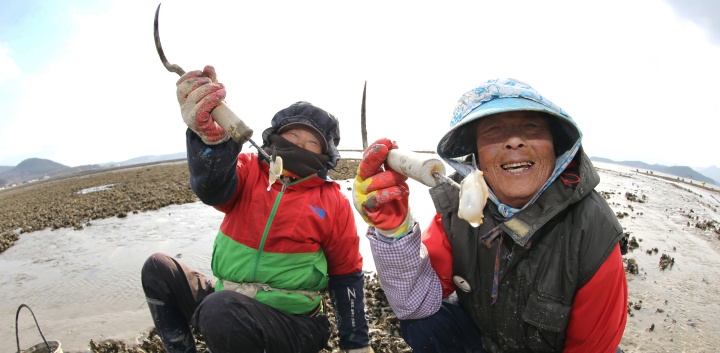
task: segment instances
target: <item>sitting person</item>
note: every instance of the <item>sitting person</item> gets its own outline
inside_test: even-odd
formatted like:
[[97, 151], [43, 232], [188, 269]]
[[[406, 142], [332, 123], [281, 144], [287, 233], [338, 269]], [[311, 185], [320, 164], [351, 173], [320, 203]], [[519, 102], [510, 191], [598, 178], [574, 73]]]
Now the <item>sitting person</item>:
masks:
[[216, 282], [168, 255], [157, 253], [148, 258], [142, 270], [142, 284], [154, 324], [168, 352], [197, 352], [191, 327], [198, 329], [212, 353], [257, 352], [279, 353], [292, 352], [316, 353], [326, 346], [331, 333], [321, 291], [328, 289], [336, 313], [340, 349], [346, 352], [371, 353], [364, 303], [364, 278], [357, 231], [351, 206], [337, 184], [326, 176], [340, 158], [337, 148], [340, 138], [338, 120], [331, 114], [307, 102], [297, 102], [275, 114], [268, 129], [262, 133], [264, 152], [283, 158], [284, 170], [276, 181], [270, 182], [269, 162], [253, 153], [239, 153], [241, 148], [211, 117], [210, 112], [224, 100], [224, 86], [217, 82], [214, 69], [208, 65], [203, 71], [188, 72], [178, 81], [177, 93], [183, 117], [189, 128], [186, 133], [191, 188], [200, 200], [225, 214], [213, 247], [212, 269]]

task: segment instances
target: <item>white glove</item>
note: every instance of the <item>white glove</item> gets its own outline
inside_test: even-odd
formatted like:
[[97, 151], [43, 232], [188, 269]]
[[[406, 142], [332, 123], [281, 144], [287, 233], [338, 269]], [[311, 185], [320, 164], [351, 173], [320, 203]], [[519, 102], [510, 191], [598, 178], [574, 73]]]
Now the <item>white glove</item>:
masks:
[[227, 140], [228, 136], [225, 130], [215, 122], [210, 114], [213, 109], [222, 103], [226, 95], [226, 91], [222, 83], [218, 83], [214, 67], [207, 65], [202, 72], [199, 70], [188, 72], [179, 79], [176, 84], [177, 88], [176, 92], [182, 115], [184, 121], [190, 129], [196, 133], [206, 144], [213, 145], [221, 143]]

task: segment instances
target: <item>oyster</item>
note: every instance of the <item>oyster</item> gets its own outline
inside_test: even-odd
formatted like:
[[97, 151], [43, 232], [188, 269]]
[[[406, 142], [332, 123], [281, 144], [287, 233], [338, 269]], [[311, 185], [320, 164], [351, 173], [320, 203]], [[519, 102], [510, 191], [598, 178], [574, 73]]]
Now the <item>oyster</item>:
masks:
[[458, 217], [467, 221], [472, 227], [477, 227], [483, 223], [483, 210], [486, 204], [489, 194], [487, 185], [484, 179], [482, 171], [475, 169], [462, 180], [460, 186], [460, 196], [458, 213]]
[[269, 184], [267, 190], [269, 191], [272, 186], [275, 182], [282, 174], [283, 168], [283, 164], [282, 157], [278, 156], [275, 156], [274, 160], [270, 162], [269, 175]]

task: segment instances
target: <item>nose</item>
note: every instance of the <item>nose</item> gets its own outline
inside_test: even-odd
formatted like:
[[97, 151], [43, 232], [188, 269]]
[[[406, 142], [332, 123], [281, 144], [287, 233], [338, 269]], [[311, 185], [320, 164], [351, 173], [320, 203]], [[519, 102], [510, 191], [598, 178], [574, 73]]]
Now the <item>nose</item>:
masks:
[[514, 149], [518, 149], [526, 146], [525, 140], [518, 134], [511, 134], [506, 140], [504, 148], [509, 150]]

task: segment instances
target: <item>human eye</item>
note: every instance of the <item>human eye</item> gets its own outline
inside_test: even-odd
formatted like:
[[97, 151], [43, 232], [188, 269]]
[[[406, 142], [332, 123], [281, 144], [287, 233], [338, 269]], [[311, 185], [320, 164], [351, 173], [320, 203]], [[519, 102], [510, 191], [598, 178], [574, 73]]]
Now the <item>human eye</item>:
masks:
[[540, 137], [544, 137], [548, 132], [549, 134], [549, 129], [547, 125], [541, 122], [539, 123], [530, 123], [525, 125], [524, 129], [524, 133], [528, 136]]
[[489, 125], [482, 128], [477, 131], [478, 136], [488, 137], [496, 135], [501, 131], [500, 127], [496, 125]]

